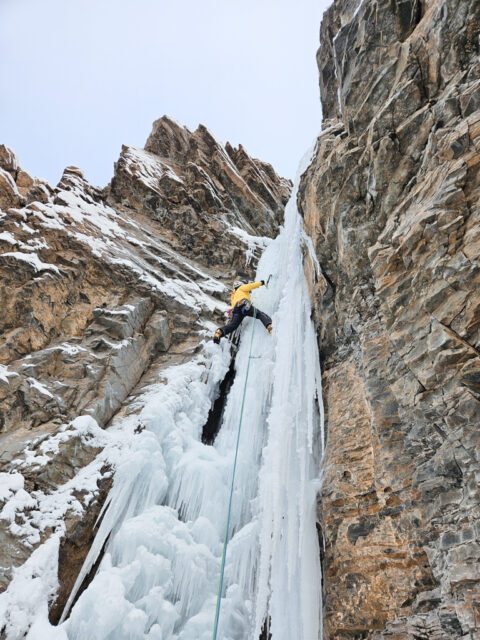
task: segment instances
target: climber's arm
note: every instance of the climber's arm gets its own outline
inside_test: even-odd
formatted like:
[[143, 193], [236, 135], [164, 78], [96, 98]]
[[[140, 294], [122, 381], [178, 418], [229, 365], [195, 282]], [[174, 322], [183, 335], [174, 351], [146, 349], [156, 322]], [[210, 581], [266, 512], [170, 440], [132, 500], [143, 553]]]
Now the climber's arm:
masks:
[[250, 283], [243, 285], [239, 288], [241, 290], [239, 291], [249, 292], [263, 285], [265, 281], [262, 281], [264, 280], [256, 282]]

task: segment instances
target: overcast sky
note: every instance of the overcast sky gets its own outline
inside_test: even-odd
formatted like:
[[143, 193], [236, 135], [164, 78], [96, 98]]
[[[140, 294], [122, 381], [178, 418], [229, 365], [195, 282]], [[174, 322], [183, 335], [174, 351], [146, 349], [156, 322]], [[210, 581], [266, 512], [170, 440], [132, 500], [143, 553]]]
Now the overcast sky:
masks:
[[279, 174], [293, 178], [299, 160], [321, 128], [321, 117], [316, 60], [320, 19], [330, 0], [97, 0], [0, 0], [0, 141], [15, 150], [24, 169], [56, 185], [66, 165], [80, 166], [91, 183], [103, 186], [110, 180], [122, 143], [143, 147], [154, 120], [166, 113], [192, 130], [204, 123], [221, 142], [242, 143], [251, 155], [272, 163]]

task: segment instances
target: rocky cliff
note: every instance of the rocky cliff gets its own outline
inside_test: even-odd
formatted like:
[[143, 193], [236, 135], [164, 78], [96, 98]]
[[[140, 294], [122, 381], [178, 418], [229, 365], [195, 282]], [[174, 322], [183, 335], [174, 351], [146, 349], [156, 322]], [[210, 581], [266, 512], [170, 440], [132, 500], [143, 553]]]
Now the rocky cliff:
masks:
[[324, 481], [318, 508], [323, 551], [325, 639], [479, 638], [480, 621], [479, 432], [480, 418], [480, 3], [469, 0], [336, 0], [323, 17], [318, 61], [324, 122], [311, 165], [302, 178], [298, 202], [323, 271], [314, 290], [315, 315], [322, 360], [328, 437]]
[[[260, 252], [277, 232], [292, 183], [277, 176], [270, 165], [251, 158], [242, 147], [222, 146], [203, 125], [193, 133], [166, 117], [155, 122], [145, 149], [123, 146], [111, 183], [103, 190], [89, 185], [78, 168], [68, 166], [56, 188], [23, 172], [12, 150], [0, 146], [0, 443], [2, 492], [0, 496], [0, 588], [5, 590], [14, 569], [53, 533], [60, 533], [59, 564], [60, 592], [52, 599], [51, 620], [57, 620], [97, 529], [96, 519], [110, 487], [116, 452], [123, 442], [110, 435], [113, 417], [136, 414], [135, 399], [170, 365], [187, 361], [203, 349], [202, 339], [209, 340], [226, 307], [227, 288], [239, 273], [251, 276]], [[141, 423], [131, 427], [141, 432]]]

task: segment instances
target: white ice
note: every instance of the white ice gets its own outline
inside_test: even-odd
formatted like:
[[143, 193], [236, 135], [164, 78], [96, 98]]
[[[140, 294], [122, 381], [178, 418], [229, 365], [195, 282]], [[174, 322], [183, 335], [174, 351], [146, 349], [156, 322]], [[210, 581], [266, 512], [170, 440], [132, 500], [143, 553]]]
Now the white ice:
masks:
[[[123, 451], [94, 542], [71, 597], [71, 601], [103, 549], [104, 555], [95, 577], [73, 607], [68, 618], [52, 631], [52, 636], [61, 640], [210, 640], [212, 636], [230, 486], [247, 366], [251, 356], [234, 489], [232, 516], [221, 605], [218, 640], [257, 640], [267, 619], [273, 640], [316, 640], [321, 637], [321, 605], [320, 572], [315, 507], [323, 445], [323, 416], [319, 362], [307, 284], [303, 268], [303, 254], [310, 250], [296, 206], [296, 189], [286, 210], [285, 227], [265, 251], [258, 265], [257, 278], [264, 279], [273, 274], [268, 289], [263, 287], [251, 294], [254, 304], [273, 317], [274, 333], [270, 336], [259, 321], [244, 320], [235, 364], [236, 376], [228, 396], [219, 433], [212, 447], [201, 443], [202, 429], [230, 361], [231, 349], [225, 339], [219, 347], [208, 340], [195, 360], [163, 371], [162, 378], [135, 401], [140, 413], [125, 418], [116, 428], [131, 432], [139, 424], [145, 427]], [[49, 620], [36, 618], [27, 638], [31, 640], [44, 640]], [[7, 626], [7, 640], [15, 638], [15, 627]], [[15, 599], [9, 589], [5, 598]]]
[[230, 233], [240, 238], [247, 246], [247, 250], [245, 256], [245, 263], [247, 267], [253, 258], [258, 257], [258, 252], [265, 250], [268, 245], [272, 242], [271, 238], [263, 236], [257, 236], [249, 234], [244, 230], [235, 226], [229, 228]]

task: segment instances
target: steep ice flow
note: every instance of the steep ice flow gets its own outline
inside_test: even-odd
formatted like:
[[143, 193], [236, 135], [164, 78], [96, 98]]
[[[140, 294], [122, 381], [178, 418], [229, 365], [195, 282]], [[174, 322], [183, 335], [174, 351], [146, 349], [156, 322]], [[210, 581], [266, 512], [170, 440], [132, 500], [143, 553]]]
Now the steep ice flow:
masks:
[[321, 636], [321, 600], [319, 554], [315, 510], [324, 437], [319, 361], [303, 259], [310, 250], [296, 206], [296, 189], [286, 209], [285, 225], [277, 239], [266, 248], [259, 263], [256, 277], [266, 279], [273, 274], [268, 288], [262, 287], [252, 294], [253, 303], [273, 317], [274, 333], [270, 337], [260, 322], [247, 318], [243, 323], [235, 363], [236, 375], [225, 406], [221, 429], [212, 447], [201, 442], [202, 430], [220, 382], [228, 370], [232, 348], [226, 340], [219, 347], [207, 341], [197, 360], [162, 371], [162, 380], [151, 386], [138, 403], [139, 414], [124, 419], [124, 428], [132, 430], [134, 420], [146, 429], [132, 438], [117, 469], [114, 482], [96, 538], [71, 598], [103, 550], [104, 555], [96, 575], [70, 611], [70, 616], [54, 630], [45, 619], [30, 628], [29, 640], [44, 638], [47, 626], [57, 640], [208, 640], [212, 638], [223, 541], [245, 376], [250, 355], [250, 367], [234, 488], [232, 514], [217, 640], [257, 640], [267, 625], [273, 640], [315, 640]]
[[[255, 304], [272, 315], [274, 328], [273, 340], [268, 340], [259, 322], [254, 329], [253, 352], [247, 391], [247, 406], [243, 421], [233, 506], [233, 532], [227, 553], [226, 570], [226, 591], [220, 616], [219, 638], [257, 640], [266, 624], [273, 640], [313, 640], [321, 637], [321, 579], [315, 507], [320, 481], [320, 466], [324, 440], [320, 366], [315, 332], [311, 318], [311, 303], [303, 266], [303, 256], [308, 253], [314, 269], [319, 269], [310, 240], [305, 234], [301, 218], [297, 210], [295, 189], [286, 209], [285, 226], [280, 235], [264, 252], [258, 266], [257, 277], [265, 279], [269, 273], [273, 274], [269, 287], [257, 290]], [[237, 359], [236, 387], [231, 390], [224, 422], [216, 444], [222, 451], [234, 451], [242, 389], [248, 358], [250, 326], [243, 328], [243, 338]], [[232, 609], [234, 598], [239, 595], [245, 610], [241, 614], [239, 607]], [[299, 174], [311, 158], [307, 154]], [[235, 625], [241, 628], [235, 636]]]
[[306, 237], [296, 203], [297, 187], [286, 208], [285, 228], [273, 246], [266, 251], [258, 267], [277, 274], [272, 293], [277, 301], [274, 319], [275, 329], [275, 352], [272, 365], [271, 402], [267, 419], [267, 443], [263, 450], [258, 489], [257, 519], [260, 524], [258, 561], [256, 569], [255, 618], [253, 638], [257, 639], [266, 620], [273, 640], [311, 640], [321, 637], [321, 582], [315, 508], [317, 491], [320, 487], [320, 465], [324, 441], [320, 367], [316, 338], [311, 316], [311, 303], [303, 267], [303, 254], [307, 252], [315, 268], [320, 268], [313, 253], [310, 239]]

